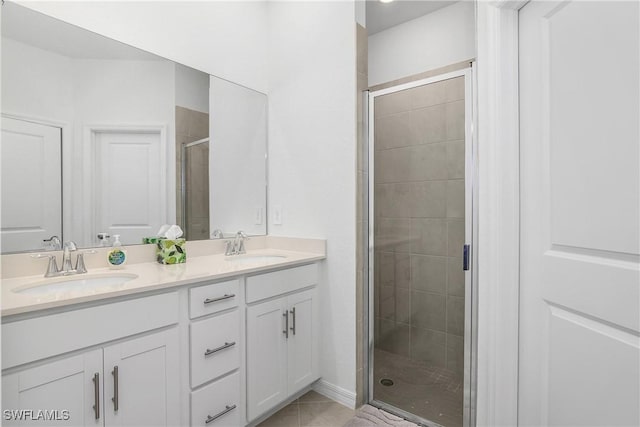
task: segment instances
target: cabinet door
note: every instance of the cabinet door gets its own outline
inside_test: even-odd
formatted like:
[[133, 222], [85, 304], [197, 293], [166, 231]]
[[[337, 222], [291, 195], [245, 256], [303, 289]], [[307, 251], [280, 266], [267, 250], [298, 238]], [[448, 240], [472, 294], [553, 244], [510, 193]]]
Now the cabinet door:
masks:
[[252, 420], [284, 400], [287, 396], [286, 371], [286, 338], [284, 333], [286, 326], [286, 297], [247, 307], [247, 386], [248, 392], [247, 413], [248, 419]]
[[[99, 349], [82, 354], [31, 368], [2, 377], [2, 393], [3, 425], [10, 426], [43, 425], [70, 426], [98, 426], [103, 425], [104, 416], [102, 394], [102, 350]], [[95, 386], [94, 377], [97, 381], [97, 391]], [[21, 420], [9, 419], [22, 417]]]
[[314, 289], [294, 294], [288, 297], [289, 322], [288, 357], [288, 395], [293, 394], [318, 379], [318, 371], [317, 342], [318, 334], [316, 330], [318, 322], [317, 317], [317, 300]]
[[178, 352], [178, 334], [176, 328], [119, 343], [104, 349], [105, 423], [109, 426], [158, 426], [179, 425], [179, 399]]

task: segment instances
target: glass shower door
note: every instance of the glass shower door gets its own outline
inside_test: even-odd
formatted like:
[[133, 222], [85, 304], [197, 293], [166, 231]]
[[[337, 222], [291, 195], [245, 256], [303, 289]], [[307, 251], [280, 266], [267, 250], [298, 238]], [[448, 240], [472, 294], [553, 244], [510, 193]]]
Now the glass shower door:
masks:
[[182, 227], [187, 240], [204, 240], [210, 238], [209, 199], [209, 137], [200, 140], [182, 145], [181, 190], [181, 209]]
[[465, 407], [469, 408], [469, 387], [471, 315], [470, 304], [471, 274], [463, 269], [464, 244], [471, 242], [471, 135], [470, 70], [463, 70], [439, 77], [374, 92], [370, 96], [370, 158], [373, 174], [370, 184], [370, 221], [374, 224], [370, 257], [370, 325], [370, 373], [369, 396], [372, 404], [413, 420], [446, 426], [461, 426], [465, 424]]

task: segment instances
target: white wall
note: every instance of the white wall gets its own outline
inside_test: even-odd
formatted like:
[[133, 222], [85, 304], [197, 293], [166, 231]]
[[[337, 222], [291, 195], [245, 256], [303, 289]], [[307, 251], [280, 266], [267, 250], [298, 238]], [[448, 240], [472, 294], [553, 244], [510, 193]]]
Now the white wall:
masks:
[[[353, 2], [272, 2], [269, 6], [269, 233], [273, 235], [328, 238], [328, 257], [322, 268], [323, 282], [320, 287], [321, 339], [321, 374], [326, 381], [355, 395], [355, 321], [356, 151], [356, 76], [355, 9]], [[283, 209], [283, 225], [273, 225], [273, 205], [280, 205]]]
[[180, 64], [175, 63], [175, 105], [205, 113], [209, 113], [209, 87], [210, 75]]
[[369, 64], [368, 62], [369, 85], [372, 86], [464, 61], [475, 57], [475, 7], [473, 1], [465, 0], [375, 34], [368, 37]]
[[211, 74], [263, 92], [267, 90], [267, 42], [265, 36], [267, 29], [267, 1], [211, 1], [207, 2], [163, 1], [130, 1], [126, 2], [98, 1], [73, 2], [50, 1], [18, 1], [22, 5], [95, 32]]
[[[233, 235], [240, 229], [249, 235], [266, 235], [266, 214], [264, 210], [266, 203], [266, 167], [265, 156], [267, 148], [267, 99], [266, 95], [215, 77], [210, 76], [210, 137], [209, 161], [210, 167], [209, 179], [210, 199], [209, 197], [210, 230], [220, 229], [226, 235]], [[260, 223], [256, 220], [257, 216], [261, 218]]]
[[3, 37], [2, 42], [1, 80], [2, 88], [2, 113], [6, 113], [64, 122], [72, 122], [75, 110], [73, 97], [72, 62], [68, 57], [40, 49]]

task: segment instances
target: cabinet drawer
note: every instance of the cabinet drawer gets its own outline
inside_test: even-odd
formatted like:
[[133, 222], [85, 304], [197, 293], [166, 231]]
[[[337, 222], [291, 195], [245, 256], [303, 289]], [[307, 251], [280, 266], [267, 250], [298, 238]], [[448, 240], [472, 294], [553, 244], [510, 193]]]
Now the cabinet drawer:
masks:
[[191, 288], [190, 291], [190, 317], [191, 319], [214, 313], [237, 306], [239, 297], [239, 282], [238, 279]]
[[318, 284], [318, 267], [316, 263], [307, 265], [269, 273], [248, 277], [246, 287], [246, 297], [247, 303], [250, 303], [314, 285]]
[[239, 367], [240, 363], [240, 332], [240, 325], [239, 310], [228, 313], [204, 320], [193, 322], [190, 327], [191, 331], [191, 386], [195, 387]]
[[99, 306], [85, 308], [2, 324], [2, 369], [24, 364], [99, 344], [124, 337], [164, 327], [178, 322], [178, 300], [177, 291], [163, 294], [116, 302], [108, 302]]
[[[239, 373], [237, 372], [209, 385], [197, 391], [191, 393], [191, 426], [223, 427], [241, 426], [240, 389]], [[211, 418], [215, 418], [208, 422]]]

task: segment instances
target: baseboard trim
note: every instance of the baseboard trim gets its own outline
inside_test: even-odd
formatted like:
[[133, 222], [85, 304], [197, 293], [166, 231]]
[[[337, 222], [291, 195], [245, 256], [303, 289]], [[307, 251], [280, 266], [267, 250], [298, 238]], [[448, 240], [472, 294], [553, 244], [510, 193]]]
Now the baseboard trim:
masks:
[[323, 379], [320, 379], [312, 385], [312, 389], [328, 398], [352, 409], [355, 409], [356, 403], [356, 393], [349, 391], [330, 383]]

